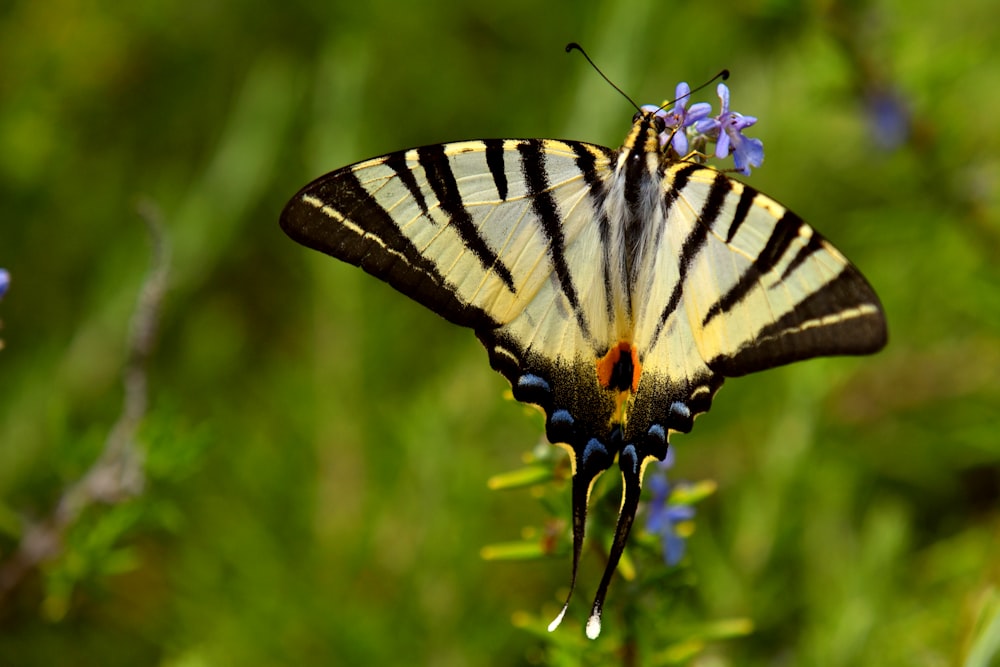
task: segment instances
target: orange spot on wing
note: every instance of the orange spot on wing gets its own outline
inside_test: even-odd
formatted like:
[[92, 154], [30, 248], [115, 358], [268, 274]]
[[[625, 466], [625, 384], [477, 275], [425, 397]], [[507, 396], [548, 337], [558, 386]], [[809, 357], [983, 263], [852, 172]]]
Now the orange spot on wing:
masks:
[[620, 342], [617, 346], [613, 346], [605, 355], [597, 361], [597, 370], [599, 383], [604, 388], [610, 388], [613, 371], [615, 366], [619, 362], [623, 347], [628, 350], [628, 343]]
[[620, 341], [617, 345], [613, 346], [603, 357], [597, 360], [597, 372], [600, 385], [606, 389], [611, 389], [614, 373], [617, 366], [623, 362], [622, 356], [630, 357], [632, 373], [630, 388], [633, 394], [637, 391], [642, 369], [636, 348], [626, 341]]
[[642, 370], [642, 365], [639, 359], [638, 350], [633, 346], [629, 345], [630, 351], [632, 357], [633, 375], [631, 383], [631, 389], [632, 393], [636, 393], [638, 389]]

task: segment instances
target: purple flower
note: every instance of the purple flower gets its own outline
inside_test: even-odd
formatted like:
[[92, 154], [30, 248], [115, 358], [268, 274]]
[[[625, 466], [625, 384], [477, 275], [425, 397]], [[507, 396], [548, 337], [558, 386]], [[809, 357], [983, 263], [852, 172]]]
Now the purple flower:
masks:
[[660, 536], [665, 562], [669, 565], [676, 565], [683, 557], [686, 543], [683, 537], [676, 532], [676, 524], [691, 520], [696, 512], [690, 505], [670, 504], [671, 487], [667, 479], [666, 471], [673, 466], [674, 460], [673, 449], [668, 449], [665, 459], [656, 464], [656, 471], [649, 481], [649, 486], [654, 494], [649, 504], [649, 510], [646, 522], [646, 531]]
[[656, 115], [663, 118], [667, 127], [672, 128], [674, 132], [665, 132], [660, 135], [661, 147], [669, 139], [674, 150], [681, 158], [688, 154], [688, 141], [686, 128], [707, 117], [711, 110], [711, 104], [699, 102], [686, 109], [691, 93], [689, 85], [685, 82], [681, 82], [676, 86], [675, 93], [676, 106], [669, 111], [650, 105], [645, 105], [641, 108], [646, 111], [654, 111]]
[[732, 152], [736, 170], [745, 175], [749, 175], [751, 166], [760, 167], [764, 158], [763, 144], [759, 139], [744, 137], [741, 131], [757, 123], [757, 118], [740, 114], [729, 109], [730, 95], [728, 87], [721, 82], [717, 88], [722, 108], [719, 115], [699, 121], [695, 126], [696, 131], [705, 134], [716, 141], [715, 157], [724, 159]]
[[1, 300], [9, 288], [10, 280], [10, 274], [6, 269], [0, 268], [0, 298]]
[[905, 102], [896, 91], [890, 89], [869, 91], [865, 98], [870, 130], [874, 140], [882, 149], [889, 150], [897, 148], [908, 140], [911, 128], [911, 122], [909, 110]]

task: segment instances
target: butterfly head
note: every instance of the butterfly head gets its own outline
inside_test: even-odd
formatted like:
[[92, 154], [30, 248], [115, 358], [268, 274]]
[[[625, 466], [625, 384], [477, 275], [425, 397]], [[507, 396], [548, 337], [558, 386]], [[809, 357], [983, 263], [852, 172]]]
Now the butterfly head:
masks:
[[668, 130], [665, 120], [662, 116], [650, 110], [640, 109], [633, 117], [633, 125], [624, 145], [634, 156], [643, 153], [658, 153], [666, 143], [661, 138]]
[[666, 122], [663, 116], [654, 111], [646, 109], [639, 109], [634, 115], [632, 121], [634, 126], [643, 122], [651, 123], [651, 128], [657, 135], [666, 131]]

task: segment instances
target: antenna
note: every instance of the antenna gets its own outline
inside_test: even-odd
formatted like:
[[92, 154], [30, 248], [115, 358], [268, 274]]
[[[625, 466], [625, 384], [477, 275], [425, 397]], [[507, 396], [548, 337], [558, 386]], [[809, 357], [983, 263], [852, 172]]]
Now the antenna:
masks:
[[[715, 81], [720, 78], [724, 81], [729, 79], [730, 73], [728, 69], [722, 69], [721, 71], [705, 82], [690, 90], [690, 91], [686, 97], [692, 95], [696, 92], [701, 90], [708, 86]], [[676, 103], [680, 98], [668, 101], [656, 109], [661, 110], [668, 106]]]
[[[596, 72], [610, 85], [626, 99], [637, 111], [641, 111], [640, 107], [636, 104], [634, 100], [606, 76], [593, 61], [583, 48], [577, 42], [571, 42], [566, 45], [565, 50], [568, 53], [574, 50], [579, 51]], [[723, 69], [707, 81], [691, 90], [689, 95], [705, 88], [718, 79], [728, 80], [730, 73], [728, 69]], [[679, 100], [675, 99], [666, 102], [656, 110], [661, 110], [675, 103]]]
[[565, 46], [565, 51], [568, 53], [574, 50], [578, 50], [598, 74], [610, 85], [626, 99], [637, 111], [641, 111], [640, 107], [621, 89], [608, 78], [597, 66], [582, 47], [577, 42], [571, 42]]

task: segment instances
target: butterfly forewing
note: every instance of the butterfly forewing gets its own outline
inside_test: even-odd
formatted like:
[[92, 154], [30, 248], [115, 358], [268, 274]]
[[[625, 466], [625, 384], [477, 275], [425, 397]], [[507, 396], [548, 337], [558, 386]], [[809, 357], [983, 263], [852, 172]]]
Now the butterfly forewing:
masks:
[[690, 312], [700, 342], [699, 349], [710, 366], [727, 375], [741, 375], [790, 362], [823, 355], [872, 353], [884, 346], [887, 333], [879, 299], [862, 275], [832, 246], [799, 217], [770, 198], [741, 183], [729, 181], [733, 189], [728, 198], [732, 208], [739, 209], [738, 201], [751, 201], [744, 215], [723, 216], [730, 222], [723, 236], [721, 228], [714, 230], [703, 265], [726, 265], [719, 255], [735, 256], [735, 270], [703, 289], [714, 296], [698, 300]]
[[[287, 233], [301, 243], [361, 267], [455, 323], [476, 328], [498, 326], [511, 321], [536, 300], [536, 320], [541, 310], [558, 314], [548, 299], [560, 293], [552, 290], [555, 261], [563, 261], [568, 248], [583, 248], [599, 257], [598, 240], [590, 223], [592, 211], [586, 199], [588, 190], [575, 165], [576, 153], [567, 145], [556, 141], [504, 140], [462, 142], [414, 149], [377, 158], [330, 173], [307, 186], [287, 205], [280, 222]], [[530, 144], [541, 144], [540, 156], [557, 207], [552, 212], [559, 238], [555, 239], [539, 217], [528, 182], [524, 177], [524, 148]]]

